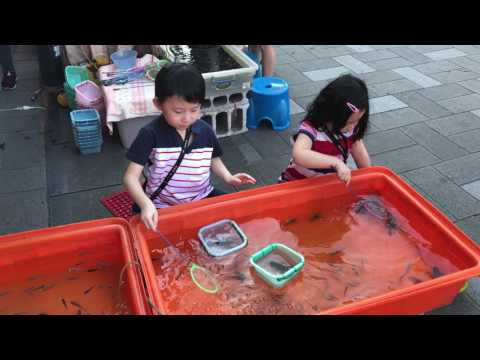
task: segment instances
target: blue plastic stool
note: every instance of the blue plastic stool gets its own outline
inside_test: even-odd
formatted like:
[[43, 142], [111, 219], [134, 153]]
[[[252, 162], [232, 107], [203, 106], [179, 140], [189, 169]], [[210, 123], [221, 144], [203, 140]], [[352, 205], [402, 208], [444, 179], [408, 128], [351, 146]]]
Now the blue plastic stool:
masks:
[[247, 127], [251, 129], [256, 129], [262, 120], [267, 119], [271, 124], [273, 129], [279, 131], [287, 129], [290, 125], [290, 109], [288, 85], [284, 80], [274, 77], [263, 77], [254, 79], [250, 99], [250, 105], [247, 112]]
[[262, 66], [259, 60], [257, 55], [253, 52], [247, 48], [244, 48], [243, 51], [246, 55], [258, 65], [258, 69], [254, 76], [254, 78], [262, 77], [263, 69], [262, 71]]

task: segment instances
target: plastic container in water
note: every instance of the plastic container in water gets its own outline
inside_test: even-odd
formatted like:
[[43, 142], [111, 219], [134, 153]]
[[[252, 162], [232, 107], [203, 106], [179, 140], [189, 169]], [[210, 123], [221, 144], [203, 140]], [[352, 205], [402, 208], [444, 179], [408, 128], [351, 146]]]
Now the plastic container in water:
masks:
[[138, 53], [134, 50], [120, 50], [122, 51], [118, 51], [111, 54], [111, 59], [115, 66], [117, 70], [127, 70], [132, 68], [136, 66], [137, 54]]
[[236, 223], [232, 220], [225, 219], [203, 227], [199, 230], [198, 235], [199, 238], [206, 250], [210, 255], [218, 257], [227, 255], [239, 250], [247, 245], [247, 237]]
[[270, 285], [276, 288], [281, 288], [288, 282], [293, 279], [304, 266], [304, 258], [301, 254], [282, 244], [274, 243], [252, 255], [250, 259], [250, 263], [254, 268], [259, 276], [263, 279]]

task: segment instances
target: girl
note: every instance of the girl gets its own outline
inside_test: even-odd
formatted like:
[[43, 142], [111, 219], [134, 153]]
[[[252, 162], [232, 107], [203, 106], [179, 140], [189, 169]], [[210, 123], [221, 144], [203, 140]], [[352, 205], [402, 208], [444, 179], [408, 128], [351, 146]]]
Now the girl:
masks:
[[292, 158], [288, 166], [281, 175], [280, 182], [306, 178], [336, 172], [338, 177], [348, 186], [351, 178], [351, 172], [346, 163], [351, 153], [358, 168], [371, 166], [371, 161], [363, 140], [368, 125], [369, 113], [368, 91], [366, 84], [362, 80], [350, 75], [344, 75], [336, 79], [326, 86], [309, 106], [305, 119], [301, 122], [298, 132], [293, 138], [294, 142]]

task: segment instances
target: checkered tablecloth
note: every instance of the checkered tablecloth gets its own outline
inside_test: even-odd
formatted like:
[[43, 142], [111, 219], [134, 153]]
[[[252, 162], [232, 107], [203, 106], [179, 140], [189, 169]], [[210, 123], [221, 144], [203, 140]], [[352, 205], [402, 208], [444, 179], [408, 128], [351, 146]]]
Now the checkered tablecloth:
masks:
[[[154, 90], [154, 83], [144, 78], [127, 83], [124, 85], [119, 85], [101, 86], [104, 95], [106, 107], [106, 124], [111, 134], [113, 134], [113, 123], [128, 119], [154, 115], [158, 115], [161, 113], [153, 106]], [[112, 77], [107, 75], [108, 72], [112, 72], [116, 70], [114, 64], [101, 67], [98, 72], [98, 76], [101, 81]], [[148, 54], [137, 60], [137, 67], [142, 67], [148, 64], [160, 61], [152, 55]]]

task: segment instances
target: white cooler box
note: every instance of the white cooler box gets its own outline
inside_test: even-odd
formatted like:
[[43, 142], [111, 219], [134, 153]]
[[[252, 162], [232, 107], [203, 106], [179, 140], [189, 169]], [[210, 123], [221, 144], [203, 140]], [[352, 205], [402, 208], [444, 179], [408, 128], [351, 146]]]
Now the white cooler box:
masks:
[[131, 145], [135, 139], [141, 128], [149, 123], [158, 117], [160, 115], [152, 115], [148, 116], [140, 117], [136, 118], [132, 118], [116, 122], [116, 126], [117, 126], [122, 144], [124, 148], [128, 149]]

